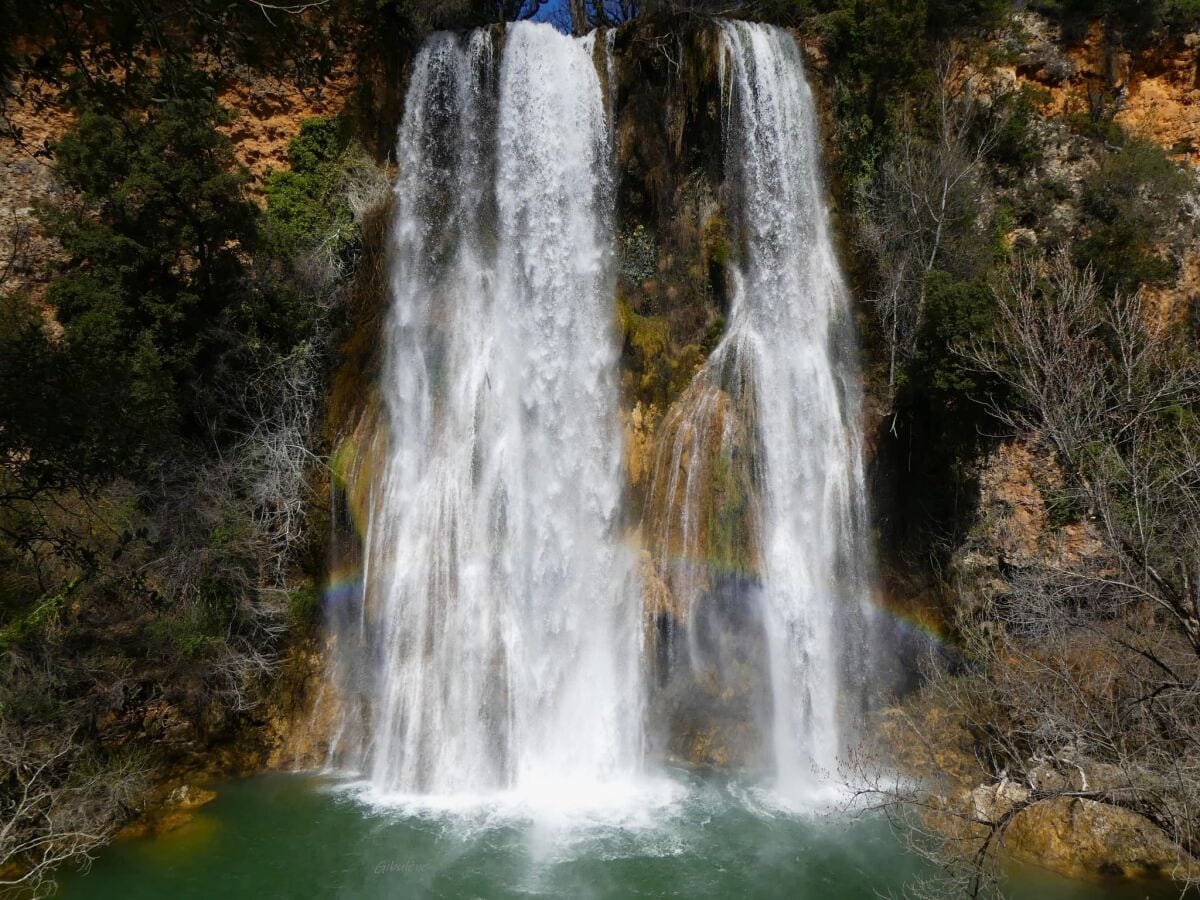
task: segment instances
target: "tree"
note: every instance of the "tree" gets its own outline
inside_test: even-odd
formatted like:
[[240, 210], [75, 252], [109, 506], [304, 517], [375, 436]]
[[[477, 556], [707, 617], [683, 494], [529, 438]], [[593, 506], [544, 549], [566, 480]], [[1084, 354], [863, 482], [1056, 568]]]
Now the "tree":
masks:
[[1169, 35], [1182, 36], [1200, 24], [1200, 4], [1193, 0], [1141, 0], [1137, 2], [1125, 2], [1121, 0], [1063, 0], [1049, 8], [1051, 12], [1060, 14], [1073, 24], [1102, 18], [1116, 42], [1137, 47], [1156, 36]]
[[[1008, 568], [1003, 586], [982, 592], [975, 608], [964, 606], [958, 624], [964, 665], [932, 667], [922, 701], [961, 723], [975, 745], [975, 790], [959, 788], [962, 776], [933, 763], [921, 784], [903, 784], [858, 767], [860, 787], [882, 807], [899, 812], [921, 846], [953, 875], [952, 895], [989, 893], [995, 886], [997, 851], [1020, 814], [1037, 807], [1084, 801], [1122, 809], [1179, 850], [1181, 867], [1171, 874], [1194, 885], [1197, 870], [1182, 863], [1200, 853], [1200, 483], [1200, 362], [1175, 332], [1151, 320], [1138, 295], [1107, 296], [1093, 272], [1063, 255], [1047, 264], [1027, 260], [995, 285], [998, 322], [991, 339], [962, 344], [958, 350], [974, 369], [1006, 385], [1008, 396], [991, 410], [1012, 432], [1045, 443], [1060, 463], [1071, 508], [1091, 529], [1099, 545], [1079, 560], [1069, 555]], [[928, 740], [920, 719], [907, 719], [918, 740]]]
[[1081, 243], [1079, 251], [1083, 261], [1093, 267], [1100, 278], [1110, 289], [1131, 293], [1143, 284], [1160, 282], [1173, 275], [1175, 263], [1160, 250], [1169, 240], [1181, 214], [1185, 197], [1193, 187], [1193, 180], [1156, 146], [1132, 139], [1102, 157], [1097, 168], [1084, 182], [1081, 203], [1087, 235]]
[[[254, 316], [245, 287], [247, 255], [255, 246], [257, 210], [243, 194], [245, 177], [235, 165], [228, 140], [215, 129], [227, 117], [216, 102], [212, 83], [181, 59], [168, 59], [150, 91], [148, 107], [119, 113], [84, 107], [75, 128], [55, 146], [55, 175], [76, 194], [66, 204], [41, 206], [40, 217], [48, 233], [60, 242], [68, 257], [47, 292], [64, 330], [65, 352], [103, 369], [118, 421], [143, 437], [151, 428], [165, 434], [202, 434], [217, 413], [206, 390], [230, 362], [239, 334], [253, 327]], [[144, 442], [132, 441], [136, 459]]]
[[883, 161], [873, 182], [864, 188], [858, 200], [862, 211], [859, 240], [873, 260], [880, 279], [871, 297], [888, 353], [888, 382], [893, 398], [901, 368], [914, 354], [921, 331], [929, 277], [936, 268], [965, 278], [973, 274], [972, 263], [979, 258], [969, 247], [978, 245], [982, 190], [980, 176], [986, 156], [994, 140], [994, 130], [976, 136], [977, 101], [972, 78], [961, 73], [961, 59], [950, 53], [939, 66], [932, 130], [928, 137], [921, 134], [912, 114], [906, 114], [895, 150]]
[[110, 839], [119, 822], [114, 812], [122, 807], [135, 808], [141, 804], [147, 770], [143, 759], [129, 754], [113, 767], [78, 765], [73, 771], [69, 763], [76, 762], [79, 750], [72, 734], [21, 732], [0, 721], [0, 858], [6, 862], [21, 860], [26, 866], [14, 871], [0, 870], [0, 889], [17, 892], [22, 896], [43, 897], [54, 893], [53, 873], [57, 866], [68, 861], [89, 861], [93, 852]]

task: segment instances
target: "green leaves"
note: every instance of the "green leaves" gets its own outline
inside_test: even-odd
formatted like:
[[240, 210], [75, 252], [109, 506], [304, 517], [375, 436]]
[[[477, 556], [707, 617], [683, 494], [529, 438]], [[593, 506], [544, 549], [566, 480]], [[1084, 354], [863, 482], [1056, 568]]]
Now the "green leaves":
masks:
[[1144, 44], [1156, 36], [1184, 34], [1200, 25], [1200, 2], [1195, 0], [1099, 0], [1042, 0], [1037, 6], [1041, 11], [1079, 21], [1097, 18], [1103, 19], [1119, 41], [1134, 46]]
[[310, 250], [313, 243], [331, 229], [343, 226], [348, 230], [353, 220], [345, 200], [336, 196], [341, 185], [343, 154], [348, 150], [349, 138], [342, 120], [332, 117], [318, 117], [304, 121], [299, 134], [289, 145], [290, 170], [272, 172], [266, 183], [268, 235], [273, 247], [285, 258], [294, 257]]
[[1106, 286], [1114, 290], [1133, 291], [1143, 284], [1163, 281], [1174, 273], [1174, 265], [1161, 251], [1180, 215], [1184, 198], [1191, 187], [1190, 178], [1157, 147], [1143, 141], [1129, 141], [1117, 151], [1106, 156], [1084, 183], [1081, 201], [1084, 220], [1089, 232], [1078, 248], [1081, 261], [1092, 265]]
[[[165, 60], [149, 93], [155, 98], [145, 107], [119, 111], [84, 107], [76, 125], [55, 147], [56, 176], [77, 194], [72, 202], [41, 208], [42, 226], [62, 244], [69, 257], [47, 292], [65, 331], [66, 349], [88, 369], [104, 360], [110, 388], [118, 394], [130, 435], [152, 427], [169, 433], [193, 411], [202, 412], [213, 359], [229, 348], [239, 309], [236, 299], [245, 291], [246, 255], [255, 246], [257, 210], [244, 195], [245, 175], [236, 167], [228, 140], [215, 128], [226, 116], [215, 100], [211, 80], [179, 57]], [[64, 430], [81, 425], [64, 419]]]

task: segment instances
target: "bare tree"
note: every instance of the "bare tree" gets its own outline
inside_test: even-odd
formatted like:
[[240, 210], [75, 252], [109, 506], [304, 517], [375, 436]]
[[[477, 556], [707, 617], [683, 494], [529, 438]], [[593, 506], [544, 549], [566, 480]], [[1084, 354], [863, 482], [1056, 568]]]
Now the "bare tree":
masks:
[[0, 890], [21, 890], [23, 896], [43, 897], [54, 891], [53, 872], [61, 863], [89, 864], [92, 852], [108, 840], [120, 822], [119, 810], [137, 808], [145, 785], [146, 765], [140, 757], [125, 754], [104, 766], [81, 758], [81, 747], [70, 734], [31, 734], [0, 723], [0, 861], [12, 868], [0, 867]]
[[896, 149], [881, 163], [876, 179], [860, 193], [861, 225], [859, 240], [880, 271], [879, 282], [871, 297], [889, 355], [889, 389], [894, 391], [898, 367], [914, 353], [924, 311], [926, 284], [930, 272], [939, 267], [955, 268], [951, 251], [963, 244], [963, 237], [976, 238], [982, 191], [978, 179], [986, 156], [994, 143], [995, 128], [973, 137], [979, 118], [978, 76], [965, 71], [965, 62], [958, 53], [951, 51], [938, 63], [933, 128], [928, 136], [919, 132], [911, 111], [906, 112]]
[[966, 668], [932, 667], [920, 702], [948, 713], [970, 738], [974, 760], [968, 771], [947, 771], [920, 716], [905, 714], [906, 729], [919, 745], [929, 742], [928, 764], [912, 782], [900, 781], [868, 753], [855, 760], [852, 781], [872, 804], [896, 816], [921, 851], [937, 861], [945, 880], [920, 887], [931, 896], [981, 895], [998, 892], [996, 858], [1019, 815], [1036, 807], [1063, 802], [1101, 804], [1135, 814], [1176, 856], [1166, 872], [1186, 884], [1197, 884], [1200, 849], [1200, 616], [1196, 584], [1200, 571], [1200, 430], [1192, 411], [1200, 400], [1200, 366], [1172, 332], [1150, 321], [1138, 295], [1111, 298], [1101, 292], [1091, 270], [1078, 270], [1065, 255], [1045, 264], [1026, 260], [995, 287], [1000, 323], [994, 341], [959, 349], [969, 361], [1005, 384], [1012, 394], [992, 412], [1015, 432], [1043, 442], [1054, 451], [1066, 475], [1064, 488], [1096, 538], [1096, 547], [1081, 558], [1046, 553], [1042, 560], [1009, 570], [1003, 587], [983, 589], [975, 609], [965, 607], [957, 626]]

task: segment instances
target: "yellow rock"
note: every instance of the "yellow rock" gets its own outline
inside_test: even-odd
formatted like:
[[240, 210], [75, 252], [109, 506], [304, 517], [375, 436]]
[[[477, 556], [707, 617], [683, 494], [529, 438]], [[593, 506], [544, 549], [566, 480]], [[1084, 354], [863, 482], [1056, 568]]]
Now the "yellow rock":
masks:
[[1116, 877], [1133, 878], [1168, 876], [1194, 870], [1195, 861], [1185, 856], [1169, 838], [1146, 818], [1132, 811], [1085, 798], [1058, 797], [1031, 806], [1017, 814], [1009, 826], [1004, 839], [1006, 848], [1018, 860], [1035, 864], [1074, 878]]

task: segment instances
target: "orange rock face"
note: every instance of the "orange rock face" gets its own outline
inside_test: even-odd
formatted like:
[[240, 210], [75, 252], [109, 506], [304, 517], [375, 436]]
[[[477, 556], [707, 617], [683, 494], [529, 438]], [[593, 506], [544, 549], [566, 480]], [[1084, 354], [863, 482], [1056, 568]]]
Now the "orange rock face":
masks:
[[269, 171], [288, 168], [288, 145], [299, 132], [301, 124], [307, 118], [337, 114], [342, 108], [351, 87], [353, 74], [350, 60], [346, 59], [337, 68], [329, 81], [318, 89], [301, 89], [298, 85], [273, 76], [245, 73], [246, 77], [231, 81], [220, 94], [220, 102], [235, 113], [235, 119], [221, 130], [233, 140], [235, 156], [251, 173], [255, 187], [260, 189]]
[[[15, 133], [0, 132], [0, 293], [26, 293], [39, 300], [44, 294], [59, 249], [41, 233], [34, 210], [36, 200], [54, 197], [55, 188], [50, 157], [44, 150], [71, 127], [75, 117], [68, 108], [55, 104], [56, 90], [48, 84], [29, 84], [7, 108]], [[233, 141], [235, 157], [251, 172], [253, 197], [263, 203], [261, 188], [268, 172], [289, 167], [288, 146], [306, 118], [339, 113], [352, 87], [354, 62], [347, 57], [338, 64], [329, 80], [319, 88], [303, 88], [286, 80], [240, 68], [225, 83], [219, 100], [235, 114], [233, 121], [222, 129]]]

